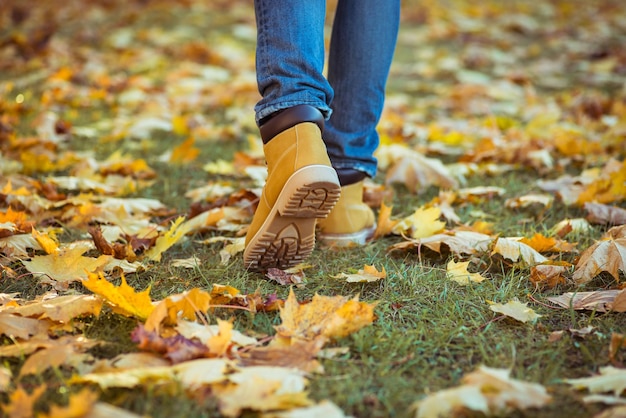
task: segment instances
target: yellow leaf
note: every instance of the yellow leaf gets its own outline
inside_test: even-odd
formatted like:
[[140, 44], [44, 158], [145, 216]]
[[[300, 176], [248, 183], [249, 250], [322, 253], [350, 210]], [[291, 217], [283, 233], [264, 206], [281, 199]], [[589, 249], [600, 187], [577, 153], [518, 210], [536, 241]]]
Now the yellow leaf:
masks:
[[75, 281], [78, 281], [87, 277], [88, 272], [94, 272], [106, 264], [111, 257], [103, 255], [98, 258], [85, 257], [81, 255], [89, 249], [83, 246], [77, 246], [72, 248], [64, 248], [50, 254], [43, 256], [35, 256], [29, 261], [21, 261], [26, 269], [32, 273], [45, 275], [42, 281], [46, 282], [50, 281], [64, 284]]
[[530, 265], [530, 266], [542, 263], [548, 259], [528, 245], [514, 238], [498, 238], [493, 247], [492, 254], [499, 254], [506, 259], [510, 260], [517, 263], [518, 262], [526, 266]]
[[219, 319], [217, 320], [218, 324], [219, 330], [218, 334], [211, 337], [206, 343], [211, 353], [221, 357], [227, 350], [231, 343], [232, 337], [233, 326], [232, 322]]
[[178, 217], [173, 223], [170, 229], [164, 234], [157, 239], [155, 245], [145, 253], [145, 257], [149, 260], [156, 261], [161, 261], [161, 254], [174, 245], [189, 232], [189, 224], [183, 223], [184, 217]]
[[425, 208], [422, 207], [417, 209], [411, 216], [405, 218], [397, 224], [393, 229], [393, 233], [400, 234], [409, 233], [412, 238], [416, 239], [429, 237], [443, 231], [446, 223], [438, 220], [441, 215], [441, 209], [437, 207]]
[[521, 303], [516, 297], [505, 304], [488, 302], [490, 303], [490, 309], [496, 313], [500, 313], [513, 318], [521, 322], [534, 322], [542, 316], [537, 314], [536, 315], [535, 311], [528, 307], [527, 308], [527, 303]]
[[282, 324], [276, 327], [277, 332], [281, 337], [311, 340], [319, 336], [330, 338], [338, 338], [346, 336], [372, 323], [374, 319], [374, 311], [375, 304], [368, 304], [364, 302], [358, 302], [358, 298], [348, 300], [344, 297], [340, 296], [331, 297], [315, 295], [310, 303], [300, 305], [297, 301], [292, 288], [289, 296], [280, 312]]
[[99, 315], [103, 300], [93, 295], [65, 295], [34, 302], [19, 306], [4, 307], [1, 309], [2, 313], [10, 313], [19, 315], [25, 317], [34, 317], [38, 319], [44, 319], [48, 318], [57, 322], [69, 322], [78, 317], [86, 315]]
[[178, 146], [173, 149], [169, 161], [175, 164], [186, 164], [191, 162], [195, 160], [198, 156], [201, 151], [197, 148], [193, 147], [194, 143], [194, 137], [190, 137]]
[[358, 270], [358, 274], [350, 274], [342, 273], [333, 277], [338, 278], [346, 278], [346, 282], [352, 283], [359, 282], [373, 282], [378, 281], [386, 277], [386, 272], [384, 268], [379, 272], [374, 265], [365, 265], [362, 269]]
[[585, 388], [593, 393], [613, 392], [615, 396], [619, 396], [626, 388], [626, 369], [619, 369], [611, 366], [608, 366], [600, 368], [600, 375], [585, 378], [573, 379], [565, 379], [566, 382], [579, 389]]
[[187, 292], [170, 296], [158, 303], [147, 319], [145, 325], [146, 330], [151, 331], [156, 331], [160, 329], [160, 324], [165, 321], [168, 325], [176, 324], [180, 317], [191, 320], [196, 320], [196, 313], [206, 313], [211, 303], [211, 295], [208, 293], [197, 288], [194, 288]]
[[35, 387], [30, 395], [27, 393], [21, 385], [13, 392], [9, 396], [9, 403], [1, 405], [2, 410], [7, 418], [32, 418], [34, 415], [34, 404], [40, 396], [47, 390], [45, 385]]
[[138, 293], [131, 287], [127, 283], [123, 274], [119, 288], [107, 281], [101, 273], [90, 273], [88, 279], [83, 280], [83, 285], [89, 290], [105, 299], [113, 308], [118, 313], [128, 316], [133, 316], [141, 320], [146, 320], [154, 309], [150, 297], [150, 287], [143, 291]]
[[377, 238], [380, 237], [385, 236], [391, 233], [394, 227], [399, 221], [391, 220], [391, 217], [393, 206], [386, 206], [382, 201], [378, 215], [378, 219], [375, 232], [373, 236]]
[[479, 283], [487, 279], [478, 273], [472, 273], [468, 272], [467, 268], [470, 262], [455, 262], [454, 260], [450, 260], [447, 265], [446, 270], [446, 276], [447, 278], [456, 282], [461, 285], [467, 285], [472, 282]]

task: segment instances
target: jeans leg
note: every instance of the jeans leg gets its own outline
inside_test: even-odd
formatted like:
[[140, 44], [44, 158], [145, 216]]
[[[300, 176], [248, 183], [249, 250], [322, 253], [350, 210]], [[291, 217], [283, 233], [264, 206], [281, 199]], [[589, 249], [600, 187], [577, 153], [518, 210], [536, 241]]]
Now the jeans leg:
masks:
[[400, 0], [339, 0], [334, 21], [329, 56], [328, 79], [334, 91], [334, 98], [331, 105], [332, 115], [325, 128], [324, 139], [334, 167], [356, 169], [364, 172], [372, 177], [376, 174], [377, 161], [372, 154], [378, 146], [379, 138], [376, 129], [383, 108], [386, 83], [397, 39], [400, 11]]
[[257, 122], [279, 110], [305, 104], [318, 108], [326, 118], [331, 114], [330, 106], [333, 96], [333, 91], [323, 74], [324, 60], [324, 24], [326, 8], [326, 0], [254, 0], [257, 28], [256, 70], [258, 87], [262, 98], [255, 107]]

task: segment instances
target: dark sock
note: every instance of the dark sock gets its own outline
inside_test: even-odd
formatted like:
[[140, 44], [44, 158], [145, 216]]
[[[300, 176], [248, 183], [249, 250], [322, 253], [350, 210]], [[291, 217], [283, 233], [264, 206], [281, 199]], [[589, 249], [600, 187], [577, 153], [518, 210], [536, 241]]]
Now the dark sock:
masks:
[[344, 168], [340, 168], [336, 170], [341, 186], [350, 185], [358, 182], [365, 179], [368, 176], [365, 172], [354, 169]]
[[286, 130], [300, 123], [307, 122], [311, 122], [317, 124], [322, 132], [324, 128], [324, 119], [322, 113], [315, 107], [307, 105], [300, 105], [278, 111], [267, 117], [260, 120], [260, 132], [264, 145], [277, 135]]

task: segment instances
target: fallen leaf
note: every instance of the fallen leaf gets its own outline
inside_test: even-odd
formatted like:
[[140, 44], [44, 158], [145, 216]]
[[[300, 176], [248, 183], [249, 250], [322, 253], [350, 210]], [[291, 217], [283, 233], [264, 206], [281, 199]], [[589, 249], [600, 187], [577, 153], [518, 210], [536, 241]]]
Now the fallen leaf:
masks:
[[184, 223], [184, 217], [178, 217], [172, 224], [169, 230], [157, 238], [154, 246], [145, 252], [145, 259], [160, 262], [163, 251], [164, 252], [181, 240], [190, 230], [190, 224]]
[[[195, 320], [198, 314], [202, 315], [207, 312], [212, 301], [212, 298], [210, 294], [197, 288], [194, 288], [188, 291], [178, 294], [171, 295], [159, 302], [151, 311], [145, 322], [145, 326], [148, 331], [159, 331], [161, 323], [172, 325], [177, 323], [178, 319], [182, 318], [190, 320]], [[145, 299], [146, 310], [150, 310]], [[149, 292], [149, 288], [145, 292]]]
[[614, 332], [613, 332], [611, 336], [611, 340], [609, 348], [609, 359], [613, 362], [615, 362], [618, 351], [622, 348], [626, 348], [626, 335]]
[[454, 281], [461, 285], [468, 285], [473, 282], [475, 283], [479, 283], [487, 279], [478, 273], [471, 273], [466, 269], [469, 265], [470, 261], [464, 262], [455, 262], [454, 260], [450, 260], [446, 267], [446, 277], [450, 280]]
[[579, 310], [593, 310], [599, 312], [607, 312], [612, 310], [616, 307], [618, 312], [626, 312], [626, 308], [624, 305], [624, 299], [626, 296], [626, 290], [606, 290], [602, 291], [576, 292], [568, 292], [561, 295], [547, 298], [549, 301], [565, 308]]
[[350, 299], [340, 296], [331, 297], [315, 295], [310, 303], [299, 304], [291, 288], [289, 296], [280, 312], [282, 323], [275, 327], [278, 334], [284, 338], [312, 340], [320, 336], [328, 338], [338, 338], [346, 336], [372, 323], [374, 319], [374, 311], [375, 304], [370, 304], [363, 302], [359, 302], [357, 297]]
[[584, 204], [584, 208], [587, 212], [587, 220], [592, 223], [598, 224], [619, 225], [626, 224], [626, 209], [614, 206], [604, 204], [588, 202]]
[[265, 276], [269, 279], [283, 286], [303, 283], [305, 276], [303, 271], [299, 270], [294, 272], [290, 272], [276, 268], [269, 268], [266, 273]]
[[0, 366], [0, 393], [5, 393], [9, 391], [7, 390], [10, 386], [12, 381], [12, 373], [10, 369], [4, 366]]
[[378, 271], [375, 266], [371, 265], [364, 265], [364, 267], [355, 274], [351, 274], [341, 273], [332, 277], [337, 278], [345, 278], [348, 283], [375, 282], [379, 281], [386, 278], [386, 273], [384, 265], [382, 271]]
[[575, 379], [565, 379], [564, 381], [578, 389], [586, 389], [592, 393], [597, 393], [612, 392], [615, 396], [619, 396], [626, 388], [626, 369], [620, 369], [610, 366], [600, 367], [600, 374], [595, 376]]
[[316, 358], [325, 343], [325, 338], [318, 338], [310, 341], [301, 340], [295, 341], [290, 345], [272, 344], [262, 347], [254, 347], [241, 353], [240, 363], [245, 366], [275, 366], [291, 368], [295, 368], [310, 373], [314, 372], [323, 373], [323, 367]]
[[551, 399], [546, 390], [542, 385], [510, 378], [510, 369], [497, 369], [480, 366], [479, 369], [464, 376], [461, 381], [463, 385], [456, 387], [436, 392], [416, 403], [416, 418], [434, 418], [454, 416], [462, 409], [466, 409], [481, 412], [487, 415], [505, 414], [513, 410], [522, 410], [530, 408], [538, 408], [546, 405]]
[[130, 316], [134, 316], [141, 320], [146, 320], [154, 309], [153, 305], [150, 298], [150, 287], [141, 292], [137, 292], [127, 284], [125, 277], [122, 274], [120, 287], [117, 287], [107, 281], [101, 273], [90, 273], [87, 279], [83, 280], [83, 285], [89, 290], [103, 298], [107, 303], [111, 305], [114, 311], [123, 315]]
[[9, 402], [0, 406], [5, 414], [7, 418], [32, 418], [34, 415], [34, 404], [45, 391], [47, 386], [41, 385], [34, 388], [30, 394], [21, 386], [18, 386], [16, 390], [9, 395]]
[[391, 220], [391, 215], [393, 206], [388, 206], [381, 202], [380, 208], [378, 214], [378, 218], [374, 235], [375, 239], [376, 238], [382, 237], [390, 234], [398, 221], [394, 220]]
[[34, 317], [38, 319], [50, 319], [53, 321], [65, 323], [69, 322], [76, 318], [87, 315], [99, 315], [103, 302], [101, 298], [93, 295], [65, 295], [32, 302], [17, 306], [0, 307], [0, 314], [6, 313], [19, 315], [25, 317]]
[[65, 285], [71, 282], [78, 281], [87, 278], [88, 274], [97, 270], [106, 264], [110, 257], [104, 255], [97, 258], [85, 257], [83, 255], [89, 248], [80, 245], [75, 247], [65, 248], [44, 256], [35, 256], [29, 261], [21, 261], [26, 269], [33, 274], [40, 274], [46, 276], [41, 281], [48, 283], [60, 283]]
[[588, 248], [582, 253], [576, 266], [573, 276], [574, 281], [578, 284], [583, 284], [590, 281], [602, 272], [608, 272], [617, 281], [619, 281], [619, 271], [626, 272], [626, 238], [620, 238], [616, 239], [608, 239], [599, 241]]
[[228, 376], [229, 381], [235, 383], [226, 387], [217, 389], [216, 394], [219, 404], [220, 412], [227, 417], [238, 417], [243, 409], [258, 411], [269, 411], [291, 409], [295, 407], [308, 406], [312, 404], [304, 390], [307, 382], [302, 372], [296, 369], [290, 369], [278, 367], [253, 366], [244, 368], [239, 371]]
[[348, 418], [340, 408], [329, 400], [324, 400], [313, 406], [292, 409], [288, 411], [263, 413], [260, 418], [315, 418], [319, 417], [330, 418]]
[[429, 237], [443, 231], [446, 223], [438, 220], [441, 215], [441, 209], [434, 207], [430, 208], [420, 208], [416, 209], [413, 215], [406, 217], [397, 223], [392, 230], [393, 233], [400, 235], [407, 234], [413, 239], [417, 239]]
[[550, 289], [560, 284], [565, 284], [567, 280], [564, 274], [569, 270], [569, 266], [563, 265], [545, 263], [536, 265], [531, 268], [529, 280], [536, 286], [540, 286], [544, 288]]
[[169, 158], [169, 162], [176, 164], [187, 164], [195, 160], [198, 156], [200, 152], [199, 148], [194, 147], [194, 137], [190, 137], [179, 145], [173, 148], [171, 154]]
[[16, 338], [22, 340], [27, 340], [33, 336], [47, 333], [52, 324], [37, 319], [24, 317], [10, 313], [0, 312], [0, 335], [5, 335], [11, 338]]
[[530, 266], [539, 264], [547, 261], [547, 258], [526, 244], [515, 239], [509, 238], [497, 238], [492, 250], [492, 254], [499, 254], [504, 258], [513, 262], [521, 264], [523, 266]]
[[522, 303], [515, 298], [509, 301], [505, 304], [497, 303], [490, 303], [490, 310], [513, 318], [521, 322], [534, 322], [542, 316], [535, 313], [536, 312], [527, 306], [527, 303]]
[[60, 406], [53, 404], [50, 407], [48, 414], [39, 414], [36, 416], [43, 418], [78, 418], [88, 416], [90, 416], [95, 404], [100, 396], [96, 393], [88, 388], [85, 388], [77, 393], [71, 394], [67, 406]]

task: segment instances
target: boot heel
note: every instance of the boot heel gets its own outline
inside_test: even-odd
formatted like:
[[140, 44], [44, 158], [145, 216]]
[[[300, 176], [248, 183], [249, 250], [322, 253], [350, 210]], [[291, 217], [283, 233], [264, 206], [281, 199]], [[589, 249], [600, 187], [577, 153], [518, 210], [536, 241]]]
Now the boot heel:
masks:
[[339, 199], [341, 191], [336, 173], [332, 168], [325, 166], [307, 166], [295, 172], [287, 182], [278, 201], [278, 211], [280, 215], [285, 217], [308, 218], [324, 218], [328, 215]]

